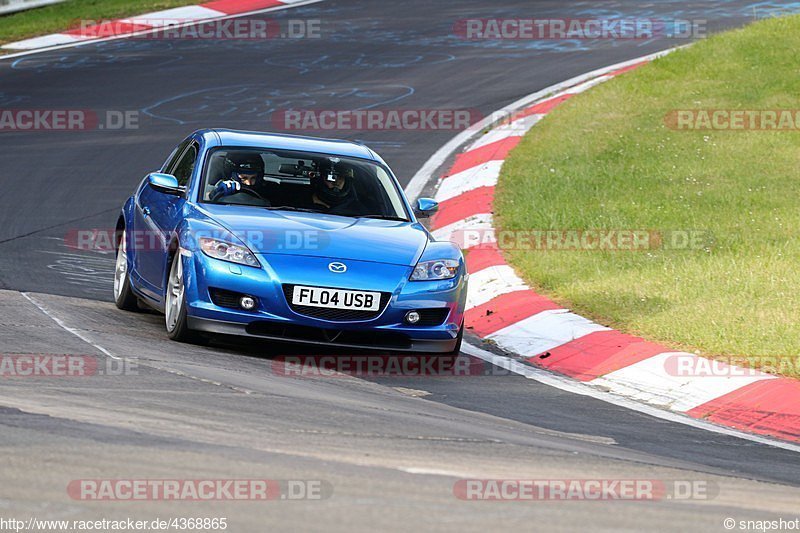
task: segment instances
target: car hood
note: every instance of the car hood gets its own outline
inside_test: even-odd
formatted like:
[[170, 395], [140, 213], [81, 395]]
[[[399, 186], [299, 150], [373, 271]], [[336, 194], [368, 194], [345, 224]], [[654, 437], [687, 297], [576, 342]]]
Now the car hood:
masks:
[[255, 253], [320, 257], [357, 260], [408, 266], [416, 264], [429, 240], [429, 235], [421, 224], [414, 222], [405, 222], [374, 219], [361, 219], [324, 214], [283, 211], [272, 211], [256, 207], [227, 205], [203, 204], [197, 208], [239, 238]]

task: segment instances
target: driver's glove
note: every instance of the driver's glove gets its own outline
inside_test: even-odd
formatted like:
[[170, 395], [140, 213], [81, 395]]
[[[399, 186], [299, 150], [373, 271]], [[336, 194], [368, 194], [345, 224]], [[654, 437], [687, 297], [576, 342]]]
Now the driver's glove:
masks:
[[241, 185], [238, 181], [234, 180], [226, 180], [218, 182], [216, 186], [214, 191], [211, 196], [212, 201], [213, 201], [221, 197], [228, 196], [240, 191], [241, 189]]

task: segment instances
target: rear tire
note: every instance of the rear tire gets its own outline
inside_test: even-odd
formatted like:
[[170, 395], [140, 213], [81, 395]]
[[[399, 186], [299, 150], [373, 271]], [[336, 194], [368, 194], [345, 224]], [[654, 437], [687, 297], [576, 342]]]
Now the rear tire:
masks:
[[117, 254], [115, 268], [113, 292], [115, 303], [118, 308], [122, 310], [139, 312], [138, 300], [131, 287], [127, 257], [127, 253], [126, 232], [123, 230], [120, 241], [117, 246]]

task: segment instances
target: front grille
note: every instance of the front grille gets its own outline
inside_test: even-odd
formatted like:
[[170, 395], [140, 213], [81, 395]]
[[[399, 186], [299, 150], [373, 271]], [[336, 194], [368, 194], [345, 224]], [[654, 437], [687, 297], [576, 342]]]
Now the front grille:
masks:
[[411, 347], [411, 341], [408, 336], [400, 333], [381, 331], [347, 331], [309, 327], [295, 324], [263, 321], [255, 321], [246, 326], [246, 330], [248, 334], [290, 340], [361, 346], [368, 348], [406, 349]]
[[415, 326], [437, 326], [442, 324], [446, 319], [450, 311], [450, 308], [434, 308], [430, 309], [420, 309], [416, 310], [420, 316], [420, 320], [413, 325]]
[[282, 287], [288, 306], [295, 312], [302, 315], [314, 318], [331, 321], [364, 321], [373, 319], [379, 316], [388, 304], [391, 297], [391, 293], [385, 292], [381, 292], [380, 310], [374, 311], [350, 310], [294, 305], [292, 302], [292, 295], [295, 284], [284, 284]]
[[215, 288], [209, 288], [209, 294], [213, 303], [220, 307], [240, 309], [240, 300], [243, 294], [223, 289]]

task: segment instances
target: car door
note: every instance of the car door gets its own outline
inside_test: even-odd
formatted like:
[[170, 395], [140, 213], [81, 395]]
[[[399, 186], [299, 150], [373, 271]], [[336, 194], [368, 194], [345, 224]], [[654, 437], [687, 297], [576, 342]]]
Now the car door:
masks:
[[[152, 269], [151, 264], [162, 254], [156, 251], [152, 243], [154, 239], [153, 225], [150, 216], [150, 207], [142, 204], [142, 195], [148, 196], [148, 189], [150, 189], [145, 179], [135, 195], [132, 226], [133, 233], [130, 237], [132, 242], [131, 251], [133, 266], [132, 276], [136, 281], [137, 286], [151, 298], [158, 300], [159, 294], [155, 287], [148, 283], [143, 273]], [[191, 139], [184, 139], [171, 153], [162, 167], [159, 171], [166, 173], [177, 166], [178, 161], [191, 141]]]
[[[139, 193], [135, 207], [137, 212], [136, 216], [140, 231], [136, 232], [142, 246], [138, 247], [137, 271], [150, 290], [154, 298], [161, 300], [165, 286], [169, 247], [172, 236], [181, 219], [183, 207], [186, 201], [184, 197], [164, 193], [145, 185]], [[165, 167], [164, 172], [175, 176], [181, 186], [187, 186], [195, 167], [199, 153], [199, 144], [191, 139], [182, 150], [178, 150], [178, 155]]]

